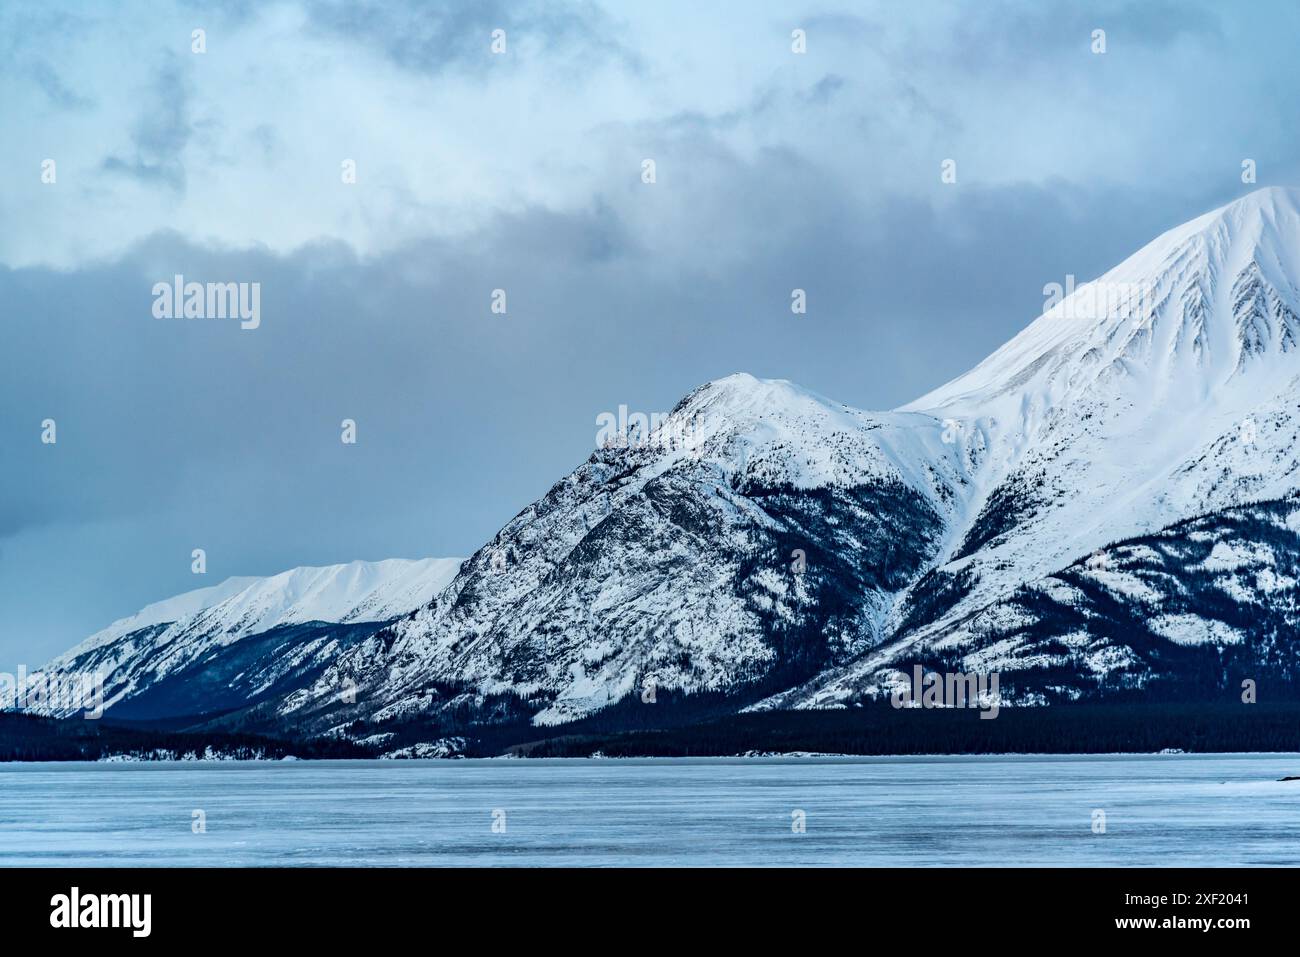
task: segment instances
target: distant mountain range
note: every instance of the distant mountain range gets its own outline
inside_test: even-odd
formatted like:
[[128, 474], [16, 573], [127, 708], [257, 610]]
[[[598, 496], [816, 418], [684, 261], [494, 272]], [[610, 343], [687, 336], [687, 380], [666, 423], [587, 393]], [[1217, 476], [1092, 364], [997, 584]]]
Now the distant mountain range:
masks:
[[695, 389], [663, 420], [619, 435], [516, 516], [470, 558], [301, 568], [266, 579], [236, 579], [145, 608], [50, 663], [46, 671], [105, 671], [111, 717], [344, 739], [419, 755], [455, 752], [458, 741], [506, 724], [540, 736], [601, 714], [614, 729], [634, 710], [708, 702], [712, 713], [839, 708], [887, 698], [917, 663], [938, 671], [998, 672], [1007, 706], [1148, 697], [1179, 701], [1235, 695], [1247, 678], [1276, 697], [1294, 698], [1300, 642], [1300, 193], [1277, 188], [1262, 190], [1171, 230], [1095, 281], [1068, 288], [1026, 329], [970, 372], [897, 411], [863, 413], [785, 382], [735, 374]]
[[[245, 705], [294, 689], [317, 674], [353, 641], [432, 599], [453, 578], [460, 563], [456, 559], [393, 560], [296, 569], [266, 578], [234, 578], [151, 605], [133, 616], [117, 621], [41, 669], [52, 674], [103, 674], [105, 712], [119, 718], [194, 716]], [[32, 709], [57, 716], [70, 712], [65, 706]]]

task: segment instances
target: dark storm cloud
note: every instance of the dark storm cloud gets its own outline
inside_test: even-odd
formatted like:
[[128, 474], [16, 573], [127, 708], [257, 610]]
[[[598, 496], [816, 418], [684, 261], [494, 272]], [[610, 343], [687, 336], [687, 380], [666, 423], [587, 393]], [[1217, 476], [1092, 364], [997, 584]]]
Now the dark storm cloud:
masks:
[[[23, 81], [26, 122], [3, 140], [26, 185], [0, 192], [14, 261], [60, 265], [0, 270], [0, 449], [0, 652], [34, 664], [144, 603], [237, 574], [266, 574], [307, 563], [468, 553], [591, 451], [601, 411], [665, 411], [698, 383], [737, 371], [786, 378], [865, 409], [898, 406], [968, 369], [1040, 313], [1046, 284], [1095, 277], [1161, 231], [1241, 194], [1240, 158], [1259, 158], [1262, 184], [1300, 173], [1289, 121], [1296, 103], [1293, 8], [1230, 16], [1230, 7], [1116, 4], [1095, 24], [1067, 4], [982, 5], [935, 28], [930, 4], [908, 21], [885, 6], [805, 17], [810, 53], [788, 54], [786, 10], [767, 4], [754, 29], [731, 29], [751, 6], [677, 8], [682, 25], [640, 38], [618, 26], [619, 5], [461, 4], [313, 4], [303, 35], [282, 36], [294, 7], [231, 4], [198, 18], [194, 4], [150, 35], [123, 27], [77, 64], [43, 49], [61, 33], [31, 33], [59, 82]], [[262, 326], [151, 317], [151, 286], [180, 273], [192, 280], [261, 283]], [[482, 116], [516, 90], [484, 79], [490, 30], [509, 31], [515, 84], [533, 95], [511, 141], [476, 135]], [[365, 91], [363, 132], [388, 151], [355, 188], [338, 183], [339, 158], [353, 155], [352, 117], [335, 102], [340, 86]], [[142, 74], [100, 87], [86, 78], [110, 76], [126, 32], [139, 38]], [[38, 153], [13, 147], [47, 137], [60, 164], [57, 188], [37, 181]], [[437, 93], [447, 138], [431, 147], [420, 97]], [[52, 101], [93, 94], [97, 108], [47, 122]], [[338, 63], [337, 86], [295, 74], [296, 60]], [[592, 87], [551, 81], [575, 64], [605, 62]], [[209, 60], [186, 53], [190, 24], [209, 27]], [[198, 580], [188, 570], [191, 548], [208, 549], [210, 575]], [[1092, 28], [1107, 29], [1111, 59], [1086, 53]], [[960, 183], [940, 185], [938, 162], [960, 157]], [[262, 63], [266, 37], [284, 38], [285, 58]], [[340, 128], [302, 130], [301, 117], [339, 117]], [[623, 85], [643, 54], [653, 83]], [[58, 446], [40, 445], [40, 422], [58, 420]], [[358, 421], [358, 445], [339, 443], [341, 419]], [[791, 289], [807, 290], [808, 315], [790, 314]], [[643, 158], [656, 158], [658, 183], [639, 181]], [[491, 314], [490, 294], [507, 290], [508, 315]], [[461, 186], [475, 191], [472, 210], [456, 206]], [[0, 50], [32, 52], [0, 33]]]
[[[0, 479], [0, 543], [65, 542], [47, 561], [32, 565], [33, 546], [8, 548], [0, 562], [0, 632], [25, 627], [26, 655], [37, 661], [78, 637], [49, 607], [67, 576], [83, 582], [72, 618], [87, 634], [111, 615], [199, 584], [187, 571], [190, 549], [207, 548], [212, 582], [232, 574], [264, 574], [306, 563], [469, 552], [593, 448], [596, 415], [620, 405], [663, 412], [698, 383], [739, 370], [797, 381], [864, 408], [900, 405], [962, 370], [1041, 310], [1043, 283], [1099, 273], [1157, 231], [1205, 208], [1165, 196], [1038, 188], [967, 189], [941, 208], [904, 198], [858, 203], [823, 169], [780, 150], [747, 161], [705, 139], [675, 146], [693, 158], [709, 192], [647, 198], [611, 180], [587, 210], [567, 214], [539, 208], [504, 216], [470, 237], [412, 242], [383, 257], [360, 257], [338, 242], [315, 244], [283, 257], [266, 251], [216, 252], [174, 234], [159, 234], [116, 262], [68, 273], [38, 268], [0, 272], [0, 298], [21, 321], [4, 325], [0, 346], [9, 364], [0, 380], [0, 427], [8, 457]], [[262, 326], [252, 332], [222, 321], [153, 319], [149, 290], [177, 272], [192, 280], [261, 282]], [[792, 317], [788, 300], [793, 287], [808, 290], [809, 315]], [[58, 420], [58, 446], [39, 444], [40, 421]], [[508, 291], [508, 315], [493, 316], [488, 303], [495, 288]], [[338, 442], [343, 418], [359, 423], [357, 446]], [[102, 575], [102, 562], [133, 570], [128, 580]], [[665, 232], [678, 237], [668, 251], [656, 248]]]

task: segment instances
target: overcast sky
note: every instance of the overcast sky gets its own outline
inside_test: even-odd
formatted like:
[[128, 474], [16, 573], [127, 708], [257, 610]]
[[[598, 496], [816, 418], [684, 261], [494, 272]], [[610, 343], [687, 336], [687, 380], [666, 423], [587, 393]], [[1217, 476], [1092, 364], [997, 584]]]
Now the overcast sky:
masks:
[[[1092, 278], [1165, 229], [1243, 194], [1242, 160], [1255, 160], [1259, 185], [1300, 183], [1297, 3], [1075, 2], [974, 3], [546, 2], [463, 0], [408, 7], [386, 3], [4, 3], [0, 23], [0, 672], [35, 665], [146, 603], [226, 578], [357, 559], [466, 555], [591, 452], [601, 411], [665, 411], [696, 384], [737, 371], [787, 379], [862, 408], [898, 406], [970, 367], [1042, 311], [1045, 283]], [[262, 325], [154, 319], [152, 287], [178, 274], [199, 282], [260, 282]], [[807, 290], [808, 314], [790, 313], [791, 289]], [[190, 552], [207, 550], [207, 576], [191, 574]], [[357, 444], [340, 442], [342, 419], [357, 421]], [[491, 313], [492, 290], [506, 290], [507, 314]], [[57, 444], [41, 443], [43, 420], [57, 421]], [[792, 30], [806, 31], [806, 54], [792, 52]], [[946, 159], [956, 160], [956, 183], [940, 181]], [[1105, 30], [1105, 53], [1093, 53], [1093, 31]], [[490, 49], [496, 29], [505, 30], [505, 53]]]

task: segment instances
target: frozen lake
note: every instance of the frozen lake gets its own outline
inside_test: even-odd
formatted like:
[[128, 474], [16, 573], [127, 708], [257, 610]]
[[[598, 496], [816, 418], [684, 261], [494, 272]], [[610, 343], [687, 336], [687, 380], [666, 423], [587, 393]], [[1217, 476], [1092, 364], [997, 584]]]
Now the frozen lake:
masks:
[[[1300, 865], [1300, 781], [1278, 782], [1282, 776], [1300, 774], [1300, 755], [1170, 755], [1166, 756], [1067, 756], [337, 762], [87, 764], [0, 764], [0, 865], [828, 865]], [[1105, 833], [1094, 833], [1094, 811], [1105, 812]], [[194, 833], [195, 811], [201, 811], [206, 832]], [[795, 833], [799, 810], [807, 829]]]

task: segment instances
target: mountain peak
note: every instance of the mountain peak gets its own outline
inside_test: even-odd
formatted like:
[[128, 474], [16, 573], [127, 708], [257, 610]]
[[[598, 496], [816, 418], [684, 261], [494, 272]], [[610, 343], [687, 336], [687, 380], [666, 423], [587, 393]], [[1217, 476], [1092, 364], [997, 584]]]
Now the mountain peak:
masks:
[[706, 383], [692, 391], [677, 404], [670, 416], [671, 425], [689, 434], [689, 448], [718, 455], [723, 447], [734, 447], [738, 441], [751, 449], [776, 445], [794, 447], [806, 444], [809, 436], [824, 436], [838, 432], [857, 433], [865, 425], [863, 413], [783, 379], [761, 379], [747, 373], [736, 373]]
[[1063, 402], [1111, 397], [1132, 387], [1148, 396], [1201, 394], [1256, 366], [1277, 371], [1281, 355], [1293, 374], [1300, 371], [1300, 189], [1267, 186], [1165, 232], [1097, 279], [1076, 285], [1072, 281], [1044, 286], [1045, 310], [1034, 322], [969, 372], [904, 407], [908, 410], [942, 410], [944, 415], [977, 415], [1003, 405], [1059, 406]]
[[1274, 219], [1280, 215], [1297, 215], [1300, 210], [1300, 188], [1285, 186], [1266, 186], [1255, 190], [1208, 213], [1191, 222], [1196, 223], [1202, 220], [1235, 220], [1239, 222], [1255, 219]]
[[707, 382], [692, 390], [678, 405], [677, 409], [721, 402], [734, 402], [743, 404], [769, 402], [784, 403], [796, 401], [802, 396], [808, 396], [833, 405], [829, 400], [823, 400], [786, 379], [762, 379], [746, 372], [736, 372]]
[[[1171, 256], [1192, 243], [1212, 260], [1219, 259], [1218, 266], [1231, 259], [1234, 251], [1238, 260], [1287, 258], [1287, 272], [1294, 275], [1300, 235], [1300, 188], [1272, 186], [1255, 190], [1163, 234], [1132, 258], [1136, 259], [1146, 252], [1168, 251]], [[1143, 264], [1153, 256], [1143, 257]]]

